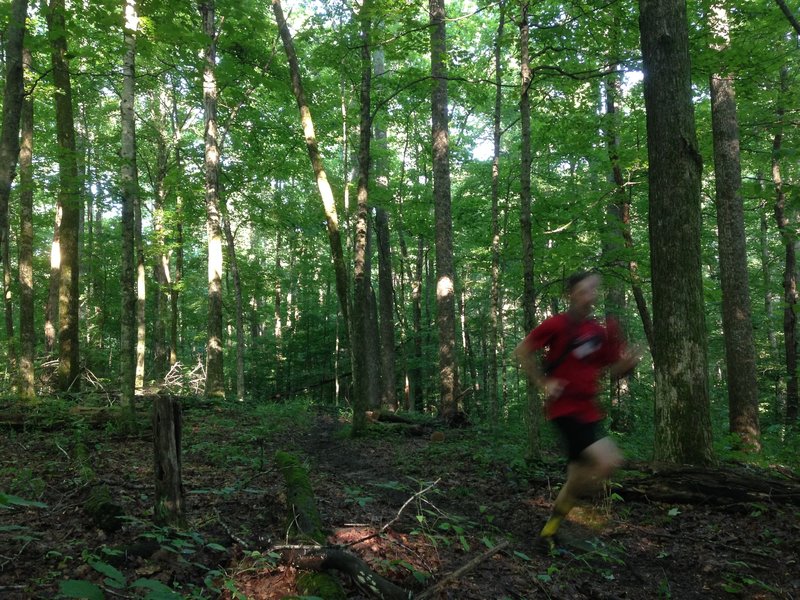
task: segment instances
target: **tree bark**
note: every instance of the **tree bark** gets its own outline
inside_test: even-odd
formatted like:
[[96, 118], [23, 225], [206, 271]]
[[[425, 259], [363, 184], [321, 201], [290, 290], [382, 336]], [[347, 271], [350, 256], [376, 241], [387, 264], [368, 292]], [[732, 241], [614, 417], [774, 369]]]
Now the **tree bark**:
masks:
[[348, 303], [349, 290], [347, 270], [344, 261], [336, 207], [333, 193], [326, 174], [318, 147], [313, 122], [302, 84], [299, 67], [291, 36], [282, 11], [280, 0], [272, 0], [272, 6], [289, 65], [293, 91], [298, 105], [307, 149], [312, 165], [325, 212], [327, 229], [336, 279], [337, 295], [345, 326], [344, 331], [346, 337], [350, 339], [349, 331], [351, 324]]
[[424, 391], [423, 350], [422, 299], [423, 277], [425, 251], [423, 238], [420, 234], [418, 238], [415, 274], [412, 289], [412, 315], [413, 337], [413, 362], [410, 371], [410, 401], [413, 408], [419, 412], [425, 409]]
[[[534, 263], [531, 224], [531, 167], [532, 163], [531, 150], [531, 123], [529, 89], [532, 83], [532, 75], [529, 62], [529, 45], [528, 2], [523, 2], [520, 26], [521, 86], [520, 108], [521, 118], [521, 163], [520, 216], [522, 247], [523, 281], [523, 328], [526, 333], [534, 329], [536, 320], [535, 314]], [[528, 429], [528, 440], [527, 457], [531, 462], [540, 459], [540, 444], [541, 402], [537, 390], [531, 382], [527, 382], [526, 389]]]
[[152, 98], [156, 120], [160, 129], [156, 134], [155, 180], [153, 222], [155, 264], [154, 265], [154, 277], [156, 284], [152, 340], [153, 354], [153, 378], [161, 381], [169, 369], [170, 364], [169, 347], [167, 336], [170, 300], [171, 278], [164, 219], [165, 204], [167, 197], [166, 179], [169, 168], [169, 149], [163, 133], [168, 128], [161, 108], [162, 102], [159, 93], [154, 93]]
[[[738, 436], [744, 450], [755, 451], [760, 450], [760, 436], [757, 376], [747, 258], [740, 160], [739, 129], [733, 75], [722, 72], [710, 76], [711, 99], [719, 254], [723, 312], [723, 329], [728, 377], [729, 423], [730, 432]], [[711, 7], [710, 25], [718, 40], [712, 48], [720, 53], [730, 46], [727, 10], [720, 4]]]
[[121, 99], [121, 160], [120, 183], [122, 202], [122, 250], [121, 293], [122, 297], [121, 318], [120, 353], [121, 395], [123, 405], [131, 408], [135, 407], [136, 359], [135, 328], [136, 322], [135, 237], [135, 206], [138, 201], [138, 171], [136, 163], [135, 118], [134, 108], [135, 94], [135, 72], [136, 34], [138, 19], [134, 0], [125, 0], [125, 21], [124, 34], [125, 52], [123, 64], [123, 85]]
[[184, 489], [182, 483], [181, 441], [182, 435], [182, 412], [180, 400], [167, 396], [156, 396], [153, 401], [152, 421], [153, 425], [155, 491], [154, 500], [154, 521], [159, 524], [180, 527], [185, 526]]
[[493, 153], [491, 191], [492, 199], [492, 222], [490, 316], [487, 351], [487, 360], [488, 370], [486, 390], [486, 399], [490, 421], [493, 425], [497, 425], [499, 418], [498, 379], [498, 361], [497, 354], [499, 330], [501, 326], [500, 317], [500, 246], [501, 234], [499, 222], [499, 168], [501, 144], [502, 88], [502, 40], [505, 24], [505, 6], [502, 0], [499, 5], [500, 14], [494, 49], [495, 79], [495, 97], [493, 119]]
[[55, 219], [50, 255], [50, 272], [47, 301], [45, 311], [45, 318], [44, 335], [46, 352], [50, 354], [54, 352], [56, 347], [56, 333], [59, 325], [58, 310], [58, 293], [60, 285], [61, 256], [60, 243], [60, 234], [63, 209], [60, 196], [56, 198]]
[[81, 207], [80, 183], [78, 179], [73, 111], [66, 36], [64, 0], [51, 0], [47, 14], [47, 19], [52, 55], [53, 79], [56, 90], [55, 99], [56, 122], [59, 158], [59, 197], [62, 210], [60, 229], [60, 262], [58, 311], [59, 317], [58, 341], [59, 345], [59, 358], [57, 388], [62, 392], [80, 390], [79, 338], [79, 265], [78, 254]]
[[2, 121], [2, 131], [0, 131], [0, 249], [3, 265], [3, 288], [6, 337], [9, 343], [8, 357], [13, 370], [16, 359], [14, 348], [13, 311], [11, 283], [12, 279], [9, 246], [9, 200], [12, 182], [15, 176], [16, 167], [20, 152], [20, 118], [24, 94], [23, 61], [23, 48], [28, 0], [13, 0], [6, 38], [6, 65]]
[[447, 421], [457, 413], [458, 378], [456, 365], [455, 298], [451, 204], [451, 187], [449, 157], [449, 127], [447, 77], [446, 17], [444, 0], [429, 0], [431, 32], [431, 70], [434, 83], [432, 95], [432, 114], [433, 186], [435, 221], [437, 321], [439, 337], [439, 365], [440, 407], [442, 417]]
[[395, 371], [395, 353], [394, 310], [390, 238], [389, 219], [387, 211], [382, 208], [376, 208], [375, 225], [378, 250], [379, 274], [378, 272], [379, 285], [381, 368], [381, 406], [396, 410], [398, 406], [396, 394]]
[[772, 178], [776, 197], [774, 213], [785, 248], [785, 262], [783, 279], [784, 299], [784, 309], [783, 324], [787, 380], [786, 399], [786, 423], [795, 424], [798, 414], [797, 337], [797, 324], [796, 307], [798, 300], [797, 279], [796, 236], [790, 227], [793, 219], [787, 214], [788, 210], [781, 171], [780, 156], [782, 144], [785, 109], [783, 99], [788, 89], [788, 71], [784, 66], [780, 75], [780, 97], [777, 111], [777, 125], [773, 140], [772, 155]]
[[245, 350], [244, 329], [244, 315], [243, 298], [241, 280], [236, 255], [235, 242], [230, 225], [228, 214], [223, 214], [223, 228], [227, 243], [228, 256], [233, 277], [236, 306], [236, 319], [235, 321], [237, 346], [236, 357], [236, 392], [237, 400], [243, 401], [245, 394], [245, 385], [244, 372], [245, 368], [244, 359]]
[[[20, 175], [20, 232], [19, 237], [20, 331], [19, 384], [18, 393], [22, 399], [33, 400], [36, 394], [34, 365], [36, 341], [34, 319], [33, 254], [33, 166], [32, 161], [34, 105], [32, 90], [23, 97], [20, 120], [21, 144], [19, 157]], [[30, 49], [23, 47], [23, 62], [25, 71], [30, 73], [32, 61]]]
[[215, 0], [207, 0], [200, 5], [203, 21], [203, 30], [208, 40], [205, 56], [203, 92], [204, 98], [205, 148], [205, 199], [207, 220], [206, 224], [208, 244], [208, 310], [206, 364], [206, 386], [205, 393], [207, 397], [225, 397], [223, 359], [223, 325], [222, 280], [223, 262], [221, 221], [219, 191], [220, 156], [217, 117], [218, 91], [216, 80], [216, 47], [217, 35], [215, 23]]
[[649, 219], [654, 318], [655, 410], [655, 458], [657, 462], [705, 464], [712, 461], [710, 406], [707, 376], [706, 336], [701, 265], [700, 234], [701, 230], [700, 183], [702, 160], [697, 147], [691, 85], [686, 8], [684, 0], [640, 0], [640, 27], [643, 62], [649, 167]]
[[374, 340], [368, 336], [370, 332], [369, 322], [370, 314], [371, 280], [369, 254], [369, 218], [368, 193], [370, 162], [371, 122], [370, 110], [371, 94], [371, 76], [372, 70], [370, 44], [371, 17], [369, 0], [363, 4], [359, 17], [362, 38], [361, 55], [360, 122], [359, 150], [358, 154], [359, 170], [357, 189], [357, 208], [354, 245], [354, 287], [352, 337], [354, 385], [354, 397], [353, 436], [361, 435], [366, 427], [365, 412], [376, 400], [372, 395], [372, 376], [368, 354], [368, 347], [373, 345]]

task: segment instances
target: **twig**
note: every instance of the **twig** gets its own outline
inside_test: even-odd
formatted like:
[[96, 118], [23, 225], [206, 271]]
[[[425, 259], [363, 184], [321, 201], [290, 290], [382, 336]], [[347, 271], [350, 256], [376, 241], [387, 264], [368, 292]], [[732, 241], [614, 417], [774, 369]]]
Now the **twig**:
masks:
[[438, 484], [441, 479], [441, 477], [425, 488], [412, 495], [402, 506], [394, 518], [382, 527], [381, 530], [363, 538], [349, 543], [344, 547], [351, 547], [364, 542], [385, 533], [400, 517], [403, 512], [410, 503], [430, 490]]
[[432, 597], [450, 583], [473, 569], [481, 563], [509, 545], [509, 541], [505, 540], [482, 554], [476, 557], [455, 571], [438, 582], [437, 584], [416, 596], [414, 600], [423, 600]]
[[235, 534], [227, 524], [223, 520], [217, 508], [214, 506], [214, 511], [216, 516], [219, 523], [229, 536], [232, 539], [241, 545], [245, 549], [249, 549], [249, 544], [244, 540]]

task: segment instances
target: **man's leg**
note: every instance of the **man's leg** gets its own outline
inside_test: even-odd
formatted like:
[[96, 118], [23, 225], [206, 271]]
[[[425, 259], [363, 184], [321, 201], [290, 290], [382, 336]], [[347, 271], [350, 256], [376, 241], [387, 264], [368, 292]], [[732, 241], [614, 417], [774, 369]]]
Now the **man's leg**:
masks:
[[552, 539], [564, 519], [574, 506], [577, 499], [582, 495], [595, 492], [622, 462], [622, 456], [614, 442], [609, 437], [604, 437], [585, 448], [578, 459], [568, 462], [567, 479], [556, 498], [551, 516], [539, 535], [552, 547], [554, 545]]

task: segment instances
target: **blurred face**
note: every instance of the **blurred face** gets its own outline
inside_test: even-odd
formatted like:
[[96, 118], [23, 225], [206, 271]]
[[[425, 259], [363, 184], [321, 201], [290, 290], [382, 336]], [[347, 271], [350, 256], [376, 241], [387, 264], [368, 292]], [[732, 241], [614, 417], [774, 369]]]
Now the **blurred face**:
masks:
[[600, 277], [596, 275], [590, 275], [579, 282], [574, 286], [569, 295], [570, 303], [570, 310], [579, 316], [585, 317], [591, 314], [598, 296], [600, 281]]

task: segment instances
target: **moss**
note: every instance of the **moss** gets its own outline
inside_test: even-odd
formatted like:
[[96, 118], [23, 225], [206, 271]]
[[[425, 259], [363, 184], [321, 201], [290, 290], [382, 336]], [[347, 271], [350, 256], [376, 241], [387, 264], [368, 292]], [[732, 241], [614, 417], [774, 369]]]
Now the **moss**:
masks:
[[299, 575], [297, 579], [297, 589], [300, 594], [304, 596], [314, 596], [328, 600], [346, 600], [346, 594], [340, 582], [334, 577], [328, 573], [312, 572], [307, 572]]
[[284, 478], [286, 490], [287, 501], [292, 512], [289, 516], [288, 528], [291, 536], [305, 537], [322, 544], [325, 539], [321, 518], [318, 511], [306, 468], [302, 465], [297, 457], [286, 452], [278, 451], [275, 456], [276, 463]]

